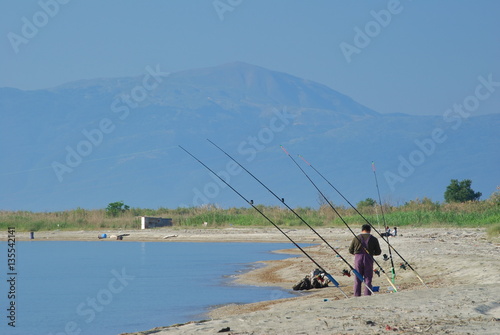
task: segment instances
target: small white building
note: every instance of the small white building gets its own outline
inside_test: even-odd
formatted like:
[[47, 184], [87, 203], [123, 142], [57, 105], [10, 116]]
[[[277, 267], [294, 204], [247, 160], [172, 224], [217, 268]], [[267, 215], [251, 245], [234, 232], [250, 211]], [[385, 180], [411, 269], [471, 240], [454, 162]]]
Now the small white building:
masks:
[[152, 228], [161, 227], [172, 226], [172, 220], [171, 218], [151, 217], [141, 216], [141, 229], [145, 229]]

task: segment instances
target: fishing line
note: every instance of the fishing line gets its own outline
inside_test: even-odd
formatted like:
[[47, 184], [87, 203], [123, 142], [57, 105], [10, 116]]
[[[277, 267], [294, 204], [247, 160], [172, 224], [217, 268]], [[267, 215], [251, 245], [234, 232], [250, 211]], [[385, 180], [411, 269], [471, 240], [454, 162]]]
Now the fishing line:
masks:
[[[270, 189], [266, 185], [247, 169], [235, 159], [215, 143], [209, 139], [206, 140], [209, 142], [222, 152], [239, 166], [259, 183], [275, 197], [281, 202], [298, 218], [318, 236], [329, 248], [333, 250], [340, 259], [347, 265], [360, 281], [364, 283], [364, 279], [362, 275], [343, 257], [338, 253], [336, 249], [332, 246], [309, 224], [284, 201], [284, 198], [281, 198], [277, 195]], [[373, 291], [367, 286], [366, 286], [371, 293], [373, 294]]]
[[[364, 248], [361, 239], [354, 232], [340, 214], [331, 203], [323, 193], [312, 180], [308, 175], [300, 166], [296, 161], [287, 151], [282, 145], [281, 148], [284, 151], [307, 178], [333, 210], [339, 217], [352, 234], [358, 239], [361, 245], [368, 254], [370, 254], [366, 248]], [[396, 293], [397, 289], [388, 276], [384, 270], [372, 255], [372, 258], [374, 262], [379, 268], [393, 288]]]
[[247, 203], [251, 206], [268, 221], [277, 229], [292, 243], [307, 257], [322, 271], [324, 272], [327, 277], [334, 285], [334, 286], [338, 288], [346, 298], [348, 298], [347, 294], [342, 290], [338, 282], [320, 265], [301, 247], [294, 241], [278, 226], [260, 210], [252, 203], [254, 202], [247, 199], [233, 187], [221, 177], [217, 174], [200, 160], [183, 147], [179, 145], [180, 148], [197, 161], [204, 167], [214, 175], [218, 178], [232, 190]]
[[[298, 156], [308, 165], [321, 177], [348, 203], [363, 219], [366, 223], [370, 225], [373, 230], [379, 235], [383, 237], [379, 231], [359, 212], [355, 206], [353, 206], [351, 202], [325, 177], [311, 164], [301, 156]], [[382, 239], [387, 243], [388, 247], [394, 251], [403, 261], [405, 263], [404, 266], [408, 266], [415, 274], [417, 277], [426, 288], [428, 288], [427, 286], [416, 270], [411, 266], [393, 246], [386, 239]]]
[[[384, 226], [384, 229], [388, 230], [385, 227], [388, 227], [386, 222], [380, 194], [376, 172], [375, 164], [376, 163], [372, 162], [372, 169], [374, 174], [378, 197], [380, 210], [381, 210], [382, 219]], [[391, 264], [392, 268], [391, 269], [393, 283], [395, 280], [396, 274], [393, 260], [391, 248], [389, 246], [389, 257], [391, 261]], [[386, 233], [387, 243], [389, 243], [389, 234], [386, 230]]]

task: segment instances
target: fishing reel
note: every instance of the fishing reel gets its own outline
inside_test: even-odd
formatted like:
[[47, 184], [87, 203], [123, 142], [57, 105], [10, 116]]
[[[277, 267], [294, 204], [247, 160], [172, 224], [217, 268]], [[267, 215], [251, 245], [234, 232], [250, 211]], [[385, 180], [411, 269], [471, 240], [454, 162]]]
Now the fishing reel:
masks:
[[406, 264], [405, 263], [401, 263], [400, 266], [401, 269], [406, 270]]
[[351, 275], [350, 271], [349, 271], [346, 269], [345, 268], [342, 272], [343, 277], [344, 276], [346, 276], [350, 277]]
[[374, 273], [379, 277], [380, 277], [380, 270], [378, 269], [374, 269]]
[[390, 258], [387, 254], [383, 254], [383, 260], [386, 261], [390, 259]]

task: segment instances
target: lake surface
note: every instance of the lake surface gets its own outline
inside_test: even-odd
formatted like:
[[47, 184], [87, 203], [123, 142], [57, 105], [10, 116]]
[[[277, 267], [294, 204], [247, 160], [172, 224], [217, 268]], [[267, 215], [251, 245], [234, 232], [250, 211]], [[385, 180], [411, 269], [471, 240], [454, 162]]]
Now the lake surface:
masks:
[[7, 242], [0, 242], [0, 276], [2, 280], [0, 286], [0, 334], [50, 334], [54, 335], [71, 334], [115, 334], [145, 330], [160, 326], [200, 319], [210, 306], [231, 303], [247, 303], [293, 296], [290, 291], [278, 289], [236, 285], [231, 283], [231, 277], [252, 267], [251, 263], [261, 260], [273, 260], [287, 258], [291, 255], [272, 254], [272, 250], [292, 248], [292, 244], [282, 243], [183, 243], [98, 241], [94, 242], [28, 241], [16, 243], [16, 328], [8, 327], [7, 309], [12, 299], [8, 299], [9, 290], [7, 260]]

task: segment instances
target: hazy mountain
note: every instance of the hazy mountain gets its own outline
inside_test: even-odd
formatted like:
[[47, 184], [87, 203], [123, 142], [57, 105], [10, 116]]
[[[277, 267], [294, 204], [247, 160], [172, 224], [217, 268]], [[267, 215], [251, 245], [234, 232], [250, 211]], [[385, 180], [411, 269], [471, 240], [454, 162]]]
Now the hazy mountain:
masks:
[[[207, 201], [224, 206], [245, 206], [244, 202], [210, 175], [195, 161], [178, 148], [179, 144], [191, 151], [257, 203], [277, 204], [267, 192], [246, 175], [227, 165], [229, 159], [204, 140], [209, 138], [221, 146], [294, 206], [317, 206], [317, 193], [278, 146], [283, 145], [293, 154], [302, 154], [353, 202], [377, 195], [370, 161], [376, 160], [380, 189], [385, 199], [398, 202], [426, 196], [439, 201], [451, 179], [473, 179], [472, 187], [487, 198], [499, 182], [499, 114], [465, 118], [434, 116], [420, 116], [380, 114], [321, 84], [244, 63], [232, 63], [217, 67], [164, 74], [150, 66], [141, 77], [83, 80], [44, 90], [26, 91], [9, 88], [0, 88], [2, 162], [0, 169], [0, 209], [50, 210], [76, 208], [103, 208], [110, 202], [121, 200], [133, 207], [172, 207], [197, 205]], [[342, 203], [329, 188], [318, 182], [335, 202]]]

